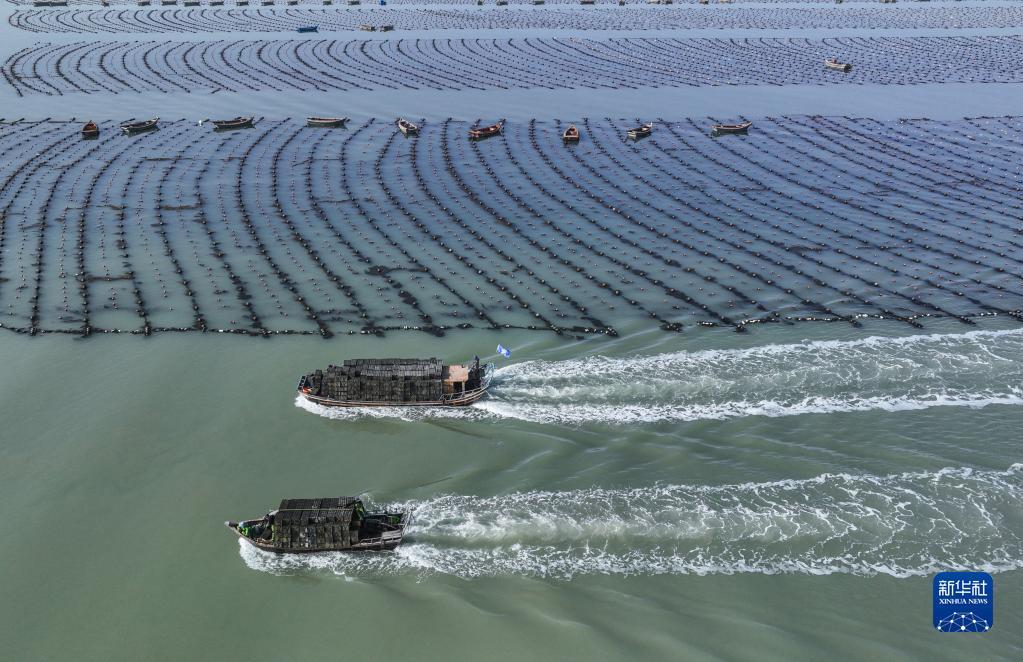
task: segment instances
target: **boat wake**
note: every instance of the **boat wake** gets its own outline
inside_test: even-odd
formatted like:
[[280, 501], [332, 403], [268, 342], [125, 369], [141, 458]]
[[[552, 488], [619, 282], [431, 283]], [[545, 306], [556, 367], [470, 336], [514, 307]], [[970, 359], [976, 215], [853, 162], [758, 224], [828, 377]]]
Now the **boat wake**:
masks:
[[826, 474], [810, 479], [714, 486], [659, 486], [631, 489], [594, 489], [558, 492], [531, 491], [493, 497], [446, 495], [427, 500], [387, 505], [416, 511], [406, 544], [389, 553], [328, 553], [308, 555], [273, 555], [240, 541], [242, 557], [249, 568], [278, 575], [323, 571], [354, 578], [396, 575], [446, 575], [468, 578], [495, 576], [528, 576], [564, 579], [589, 575], [645, 575], [778, 573], [916, 576], [943, 570], [967, 569], [997, 572], [1023, 568], [1023, 516], [1017, 506], [1023, 496], [1023, 464], [1015, 464], [1005, 471], [983, 471], [964, 468], [886, 476]]
[[670, 353], [641, 357], [617, 358], [598, 356], [559, 361], [529, 360], [497, 370], [490, 396], [470, 408], [386, 408], [340, 409], [322, 407], [298, 398], [295, 404], [320, 415], [340, 419], [379, 417], [418, 420], [433, 416], [469, 419], [504, 418], [555, 424], [620, 424], [721, 419], [751, 416], [788, 416], [814, 413], [915, 410], [941, 406], [982, 407], [994, 404], [1023, 405], [1023, 329], [886, 338], [874, 337], [851, 341], [825, 341], [765, 346], [746, 349]]

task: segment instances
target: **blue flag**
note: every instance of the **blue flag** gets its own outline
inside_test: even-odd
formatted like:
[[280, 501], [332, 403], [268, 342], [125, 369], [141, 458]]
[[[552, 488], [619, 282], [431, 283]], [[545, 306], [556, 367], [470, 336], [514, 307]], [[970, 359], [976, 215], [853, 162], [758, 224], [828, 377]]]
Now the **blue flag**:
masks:
[[496, 351], [500, 354], [507, 358], [511, 356], [511, 350], [506, 348], [499, 344]]

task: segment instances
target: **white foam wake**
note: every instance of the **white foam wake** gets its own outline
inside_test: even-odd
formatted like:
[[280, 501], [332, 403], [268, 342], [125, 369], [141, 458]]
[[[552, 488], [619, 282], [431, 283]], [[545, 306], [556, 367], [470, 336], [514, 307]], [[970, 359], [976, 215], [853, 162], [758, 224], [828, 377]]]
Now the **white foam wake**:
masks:
[[254, 569], [281, 574], [320, 569], [351, 577], [399, 574], [441, 574], [465, 577], [520, 575], [567, 579], [579, 575], [729, 574], [733, 573], [882, 574], [904, 577], [954, 569], [981, 569], [996, 572], [1023, 567], [1023, 516], [1018, 505], [1023, 497], [1023, 464], [1015, 464], [1006, 471], [977, 471], [966, 468], [885, 476], [825, 474], [812, 479], [719, 486], [660, 486], [619, 490], [595, 489], [559, 492], [525, 492], [493, 497], [446, 495], [420, 502], [389, 505], [416, 511], [408, 542], [393, 553], [361, 554], [272, 555], [242, 543], [241, 556]]
[[624, 358], [597, 356], [561, 361], [527, 361], [498, 369], [490, 397], [468, 409], [381, 408], [377, 409], [331, 409], [296, 400], [297, 405], [321, 415], [346, 419], [369, 416], [394, 417], [411, 420], [437, 416], [464, 418], [500, 417], [555, 424], [622, 424], [878, 410], [888, 411], [915, 410], [941, 406], [979, 407], [1023, 404], [1023, 330], [921, 335], [893, 338], [873, 337], [852, 341], [826, 341], [764, 346], [749, 349], [684, 352]]

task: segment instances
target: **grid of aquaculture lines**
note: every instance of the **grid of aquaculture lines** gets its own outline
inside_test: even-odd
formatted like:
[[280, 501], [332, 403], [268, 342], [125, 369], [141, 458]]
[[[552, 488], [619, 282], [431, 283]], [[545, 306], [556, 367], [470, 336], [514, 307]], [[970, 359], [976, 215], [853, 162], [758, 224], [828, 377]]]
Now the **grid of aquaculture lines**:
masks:
[[185, 7], [30, 9], [13, 11], [7, 20], [14, 27], [33, 32], [58, 33], [132, 33], [277, 32], [292, 31], [302, 26], [317, 25], [321, 31], [344, 31], [391, 25], [396, 31], [454, 29], [471, 30], [504, 29], [641, 30], [688, 29], [841, 29], [1002, 28], [1023, 26], [1023, 8], [1012, 6], [948, 6], [937, 12], [928, 7], [901, 7], [896, 12], [875, 2], [837, 11], [829, 7], [729, 7], [725, 12], [680, 4], [661, 7], [620, 7], [608, 1], [601, 6], [557, 6], [531, 7], [525, 12], [490, 5], [471, 11], [427, 10], [420, 8], [359, 6], [343, 10], [303, 7], [275, 11], [253, 6], [237, 8]]
[[[377, 90], [606, 89], [628, 89], [741, 85], [817, 85], [1023, 82], [1023, 69], [1018, 64], [1023, 47], [1023, 37], [1016, 35], [988, 36], [840, 37], [818, 38], [701, 38], [627, 37], [594, 39], [569, 37], [356, 39], [334, 38], [267, 40], [163, 41], [110, 40], [32, 44], [10, 55], [0, 71], [20, 96], [106, 93], [167, 93], [209, 91]], [[846, 74], [822, 66], [827, 56], [857, 64]]]
[[634, 143], [623, 133], [639, 119], [572, 119], [584, 136], [577, 146], [562, 145], [563, 120], [507, 122], [501, 136], [473, 143], [465, 135], [473, 122], [420, 120], [421, 134], [407, 138], [396, 131], [392, 118], [362, 121], [337, 130], [307, 129], [302, 121], [257, 119], [254, 128], [217, 134], [190, 121], [162, 121], [159, 130], [131, 137], [120, 135], [114, 122], [102, 122], [100, 140], [81, 141], [78, 122], [0, 122], [0, 325], [21, 333], [139, 333], [207, 331], [246, 334], [380, 334], [404, 329], [443, 335], [457, 328], [521, 328], [574, 334], [615, 333], [616, 327], [640, 319], [672, 331], [698, 323], [744, 329], [755, 323], [818, 320], [855, 324], [862, 317], [883, 317], [918, 326], [931, 315], [969, 322], [981, 315], [1020, 316], [1023, 251], [1019, 164], [1023, 155], [1023, 119], [1014, 117], [883, 122], [852, 117], [786, 117], [758, 120], [748, 136], [709, 137], [708, 126], [718, 118], [655, 121], [651, 137]]

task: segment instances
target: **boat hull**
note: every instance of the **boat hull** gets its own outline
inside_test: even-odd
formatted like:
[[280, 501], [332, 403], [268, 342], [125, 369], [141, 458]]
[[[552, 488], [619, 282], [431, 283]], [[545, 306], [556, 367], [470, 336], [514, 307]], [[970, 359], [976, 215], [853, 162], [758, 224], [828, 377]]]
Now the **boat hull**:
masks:
[[746, 134], [753, 123], [751, 122], [740, 125], [733, 125], [715, 126], [712, 130], [712, 135], [716, 136]]
[[306, 393], [299, 390], [298, 393], [309, 402], [330, 407], [346, 407], [350, 408], [373, 407], [462, 407], [471, 405], [480, 400], [486, 394], [486, 389], [480, 389], [479, 392], [464, 397], [441, 401], [418, 401], [414, 402], [400, 401], [395, 402], [389, 401], [358, 401], [336, 400]]
[[307, 126], [311, 127], [328, 128], [336, 128], [345, 124], [348, 120], [348, 118], [307, 118]]
[[121, 131], [127, 135], [133, 135], [157, 129], [158, 122], [158, 118], [156, 119], [138, 123], [124, 124], [120, 125]]
[[214, 121], [212, 123], [215, 131], [222, 131], [246, 128], [252, 128], [253, 124], [253, 118], [243, 118], [238, 120]]
[[404, 529], [399, 535], [386, 538], [373, 538], [346, 548], [323, 548], [319, 547], [303, 548], [285, 548], [255, 540], [244, 535], [233, 522], [225, 522], [225, 525], [241, 539], [260, 550], [277, 554], [311, 554], [331, 552], [351, 553], [391, 551], [398, 547], [404, 540]]
[[500, 135], [503, 129], [503, 122], [501, 122], [490, 126], [473, 128], [469, 130], [468, 135], [470, 140], [481, 140]]

